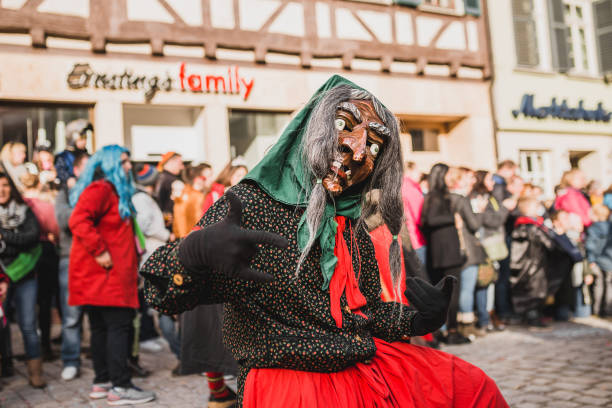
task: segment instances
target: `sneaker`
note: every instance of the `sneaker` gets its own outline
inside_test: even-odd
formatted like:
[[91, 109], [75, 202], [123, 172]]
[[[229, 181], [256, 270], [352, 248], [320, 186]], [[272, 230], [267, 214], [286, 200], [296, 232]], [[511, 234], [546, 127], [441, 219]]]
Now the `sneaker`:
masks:
[[130, 368], [133, 377], [143, 378], [148, 377], [151, 373], [152, 372], [148, 370], [140, 365], [138, 359], [130, 358], [128, 360], [128, 367]]
[[216, 397], [211, 393], [209, 399], [208, 408], [227, 408], [235, 406], [237, 398], [236, 394], [231, 388], [227, 387], [227, 392], [224, 396], [220, 397]]
[[91, 392], [89, 394], [89, 398], [92, 399], [99, 399], [106, 398], [110, 389], [112, 388], [112, 384], [109, 382], [105, 383], [95, 383], [93, 384]]
[[107, 396], [107, 404], [113, 406], [143, 404], [155, 400], [156, 397], [154, 392], [140, 389], [134, 386], [128, 388], [118, 387], [112, 387]]
[[79, 368], [75, 366], [67, 366], [65, 367], [64, 367], [61, 374], [61, 378], [65, 381], [69, 381], [74, 379], [80, 376]]
[[155, 339], [151, 339], [141, 342], [140, 343], [140, 350], [148, 352], [153, 353], [161, 352], [163, 350], [163, 346]]

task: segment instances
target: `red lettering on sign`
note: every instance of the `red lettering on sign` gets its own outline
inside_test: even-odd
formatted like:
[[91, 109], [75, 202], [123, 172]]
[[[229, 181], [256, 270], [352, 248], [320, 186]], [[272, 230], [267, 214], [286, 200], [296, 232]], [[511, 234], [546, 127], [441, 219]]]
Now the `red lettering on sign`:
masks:
[[198, 92], [202, 92], [202, 79], [200, 75], [189, 75], [188, 79], [188, 83], [191, 90], [191, 91]]
[[214, 80], [215, 92], [219, 92], [219, 82], [221, 82], [223, 87], [223, 93], [226, 93], [226, 90], [225, 79], [221, 76], [208, 75], [207, 77], [206, 75], [206, 84], [207, 92], [210, 92], [211, 88], [209, 83]]
[[244, 80], [246, 79], [241, 78], [242, 83], [245, 85], [246, 89], [246, 91], [244, 95], [244, 100], [246, 101], [249, 95], [254, 84], [254, 79], [251, 79], [248, 83]]

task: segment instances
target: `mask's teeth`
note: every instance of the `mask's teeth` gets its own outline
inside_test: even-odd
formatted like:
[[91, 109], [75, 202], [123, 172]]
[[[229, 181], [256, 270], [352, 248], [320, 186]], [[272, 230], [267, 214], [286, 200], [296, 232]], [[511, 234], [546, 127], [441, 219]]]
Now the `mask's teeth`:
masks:
[[351, 179], [351, 170], [346, 170], [345, 174], [348, 181], [349, 180]]

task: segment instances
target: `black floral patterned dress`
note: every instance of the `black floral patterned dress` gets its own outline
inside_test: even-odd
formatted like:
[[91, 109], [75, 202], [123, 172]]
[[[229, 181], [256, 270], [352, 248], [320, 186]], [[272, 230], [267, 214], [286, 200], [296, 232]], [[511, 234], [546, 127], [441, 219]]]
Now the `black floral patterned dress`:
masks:
[[[252, 368], [284, 368], [304, 371], [327, 372], [340, 371], [356, 363], [371, 360], [377, 351], [372, 337], [391, 342], [407, 339], [411, 334], [411, 322], [415, 312], [400, 304], [382, 302], [380, 281], [373, 245], [365, 230], [356, 230], [354, 219], [349, 221], [353, 237], [347, 227], [344, 237], [349, 246], [355, 248], [351, 255], [360, 290], [368, 304], [360, 310], [365, 316], [352, 313], [343, 294], [341, 299], [342, 313], [342, 327], [338, 328], [331, 314], [329, 290], [322, 290], [323, 280], [319, 262], [321, 254], [320, 246], [315, 245], [296, 275], [296, 270], [300, 252], [296, 239], [299, 220], [304, 210], [274, 201], [254, 182], [244, 181], [231, 189], [243, 202], [241, 228], [268, 231], [284, 236], [290, 242], [287, 249], [261, 245], [250, 266], [273, 275], [274, 279], [267, 283], [258, 283], [225, 277], [213, 270], [195, 274], [186, 270], [177, 258], [178, 242], [174, 242], [158, 249], [148, 260], [141, 271], [145, 279], [145, 297], [150, 305], [165, 314], [176, 314], [203, 304], [224, 303], [225, 314], [223, 331], [224, 341], [240, 366], [239, 391], [241, 395], [248, 370]], [[203, 228], [219, 221], [226, 216], [229, 207], [226, 199], [222, 196], [197, 224]]]

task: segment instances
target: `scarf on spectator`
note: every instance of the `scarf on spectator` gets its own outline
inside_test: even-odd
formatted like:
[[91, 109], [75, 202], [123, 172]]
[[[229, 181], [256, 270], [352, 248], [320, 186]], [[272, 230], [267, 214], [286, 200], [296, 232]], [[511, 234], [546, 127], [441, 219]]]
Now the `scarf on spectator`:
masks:
[[6, 206], [0, 206], [0, 228], [12, 230], [18, 227], [25, 221], [26, 213], [28, 207], [24, 204], [18, 204], [15, 200], [11, 200]]

